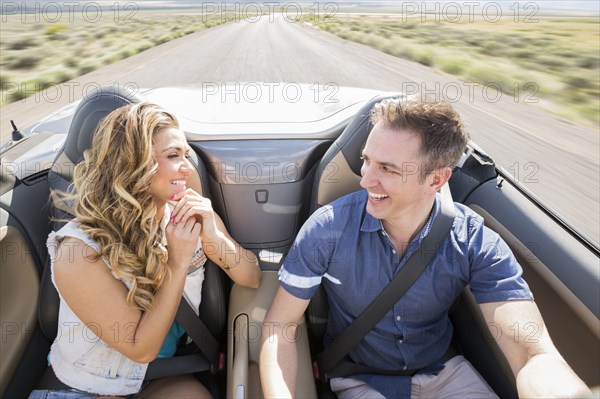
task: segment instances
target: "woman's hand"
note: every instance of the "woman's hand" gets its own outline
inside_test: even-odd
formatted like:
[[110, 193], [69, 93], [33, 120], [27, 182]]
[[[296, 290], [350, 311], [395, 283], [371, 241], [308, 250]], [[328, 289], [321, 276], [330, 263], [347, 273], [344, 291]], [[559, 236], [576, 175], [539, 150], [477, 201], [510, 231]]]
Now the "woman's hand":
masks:
[[260, 285], [261, 274], [257, 258], [251, 251], [245, 249], [230, 236], [222, 220], [213, 210], [210, 200], [201, 196], [193, 190], [189, 188], [173, 196], [171, 200], [177, 202], [172, 212], [172, 221], [176, 226], [186, 220], [194, 220], [201, 224], [200, 235], [204, 252], [208, 258], [224, 270], [233, 281], [241, 285], [255, 288]]
[[197, 222], [201, 224], [200, 236], [203, 241], [214, 241], [219, 231], [216, 222], [215, 214], [210, 200], [203, 197], [192, 189], [189, 188], [173, 196], [171, 200], [177, 202], [172, 212], [172, 216], [171, 223], [177, 225], [187, 220], [193, 216]]
[[191, 217], [182, 222], [175, 224], [171, 221], [167, 226], [165, 230], [167, 241], [167, 245], [169, 257], [168, 262], [171, 267], [176, 269], [180, 268], [187, 272], [198, 243], [198, 239], [201, 229], [201, 224], [197, 222], [195, 218]]

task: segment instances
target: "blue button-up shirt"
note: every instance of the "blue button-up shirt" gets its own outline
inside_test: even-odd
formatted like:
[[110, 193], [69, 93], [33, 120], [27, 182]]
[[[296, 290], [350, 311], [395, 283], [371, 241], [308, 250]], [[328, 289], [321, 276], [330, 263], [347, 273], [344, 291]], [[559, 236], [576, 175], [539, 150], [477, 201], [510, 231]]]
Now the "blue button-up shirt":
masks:
[[[521, 276], [522, 270], [505, 242], [495, 232], [483, 226], [483, 219], [470, 209], [460, 204], [456, 204], [456, 217], [449, 235], [443, 242], [429, 266], [413, 285], [383, 318], [350, 353], [352, 361], [372, 367], [389, 370], [420, 369], [432, 365], [442, 357], [451, 342], [453, 329], [447, 313], [449, 309], [468, 283], [476, 301], [480, 303], [512, 300], [533, 299], [530, 290]], [[329, 316], [325, 344], [331, 343], [378, 295], [404, 265], [429, 231], [440, 210], [440, 198], [436, 198], [434, 207], [426, 224], [410, 243], [402, 258], [398, 255], [381, 222], [366, 212], [368, 195], [365, 189], [343, 197], [316, 211], [302, 227], [280, 270], [280, 282], [286, 291], [299, 298], [310, 299], [322, 283], [329, 299]], [[410, 377], [358, 376], [388, 397], [392, 391], [394, 397], [410, 397]]]

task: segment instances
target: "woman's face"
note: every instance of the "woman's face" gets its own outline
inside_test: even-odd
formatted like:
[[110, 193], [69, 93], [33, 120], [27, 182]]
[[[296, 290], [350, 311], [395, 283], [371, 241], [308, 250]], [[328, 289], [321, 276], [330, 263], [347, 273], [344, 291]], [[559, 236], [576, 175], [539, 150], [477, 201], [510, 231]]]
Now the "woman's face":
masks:
[[174, 128], [166, 128], [157, 132], [154, 137], [153, 150], [153, 154], [158, 166], [157, 171], [152, 180], [150, 189], [158, 206], [164, 206], [170, 199], [173, 195], [186, 189], [186, 181], [192, 170], [193, 166], [187, 157], [189, 149], [186, 139], [182, 131]]

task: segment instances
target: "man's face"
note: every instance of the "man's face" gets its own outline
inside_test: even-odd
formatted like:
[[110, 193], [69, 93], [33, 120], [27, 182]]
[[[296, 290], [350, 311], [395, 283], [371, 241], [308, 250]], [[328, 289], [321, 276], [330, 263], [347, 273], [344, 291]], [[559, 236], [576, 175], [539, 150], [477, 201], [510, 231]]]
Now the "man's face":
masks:
[[420, 176], [421, 169], [426, 167], [419, 155], [420, 144], [420, 137], [410, 131], [404, 130], [398, 131], [383, 127], [379, 122], [374, 127], [368, 138], [362, 154], [364, 160], [361, 169], [361, 186], [368, 191], [369, 197], [366, 210], [369, 214], [378, 219], [386, 221], [391, 221], [408, 216], [415, 210], [423, 206], [431, 206], [431, 196], [435, 194], [435, 190], [430, 187], [430, 176], [422, 183]]

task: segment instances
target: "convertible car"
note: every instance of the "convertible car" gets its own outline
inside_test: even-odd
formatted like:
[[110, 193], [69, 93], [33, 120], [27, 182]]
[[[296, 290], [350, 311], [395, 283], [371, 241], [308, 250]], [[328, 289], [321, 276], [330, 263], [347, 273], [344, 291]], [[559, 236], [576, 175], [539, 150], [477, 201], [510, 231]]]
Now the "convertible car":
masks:
[[[155, 101], [177, 115], [193, 151], [192, 158], [198, 172], [194, 187], [210, 198], [235, 240], [258, 255], [263, 275], [260, 289], [245, 288], [232, 284], [216, 266], [208, 264], [199, 315], [217, 343], [212, 355], [198, 349], [183, 348], [206, 360], [208, 370], [199, 374], [216, 398], [262, 398], [258, 366], [258, 350], [262, 321], [278, 286], [277, 271], [302, 224], [314, 210], [340, 196], [359, 189], [360, 151], [370, 130], [369, 111], [376, 102], [402, 93], [384, 93], [352, 88], [321, 89], [300, 85], [289, 86], [286, 90], [272, 90], [272, 86], [256, 84], [237, 97], [234, 89], [223, 87], [224, 96], [198, 88], [167, 88], [136, 91], [116, 86], [98, 88], [79, 101], [18, 134], [1, 151], [0, 239], [1, 243], [1, 318], [0, 397], [25, 398], [35, 388], [44, 385], [49, 348], [57, 332], [58, 297], [49, 279], [46, 237], [69, 212], [69, 207], [51, 194], [54, 189], [66, 190], [99, 121], [116, 107], [139, 101]], [[489, 158], [474, 142], [470, 144], [448, 184], [454, 201], [465, 204], [483, 216], [487, 225], [501, 235], [517, 256], [558, 349], [580, 377], [597, 392], [600, 382], [600, 351], [599, 248], [585, 240], [542, 205]], [[502, 398], [516, 397], [515, 379], [467, 288], [451, 313], [457, 349], [469, 359]], [[312, 303], [296, 335], [299, 351], [297, 398], [334, 397], [314, 376], [312, 364], [322, 347], [323, 328], [327, 318], [327, 302], [318, 296]], [[535, 337], [537, 325], [523, 327]]]

